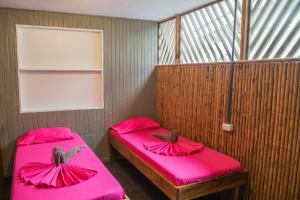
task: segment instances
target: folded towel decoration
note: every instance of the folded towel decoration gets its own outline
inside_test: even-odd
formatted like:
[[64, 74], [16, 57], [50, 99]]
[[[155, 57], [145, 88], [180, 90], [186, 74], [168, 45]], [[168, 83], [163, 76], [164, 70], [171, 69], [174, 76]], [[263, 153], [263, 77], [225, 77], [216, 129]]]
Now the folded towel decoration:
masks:
[[54, 156], [55, 163], [58, 165], [62, 163], [68, 163], [72, 158], [72, 157], [82, 150], [85, 147], [83, 146], [78, 146], [76, 147], [70, 151], [66, 153], [65, 152], [62, 148], [58, 147], [55, 147]]
[[204, 149], [205, 146], [203, 144], [194, 142], [180, 136], [179, 135], [177, 131], [170, 131], [172, 132], [166, 134], [162, 133], [153, 134], [153, 136], [158, 138], [162, 140], [163, 141], [144, 143], [144, 148], [149, 151], [153, 153], [154, 153], [167, 156], [185, 156], [194, 154], [200, 152]]
[[26, 183], [34, 185], [41, 187], [60, 187], [80, 183], [94, 176], [98, 171], [91, 169], [87, 169], [79, 166], [68, 164], [72, 157], [82, 150], [85, 146], [79, 146], [66, 153], [62, 148], [58, 147], [55, 148], [53, 155], [55, 163], [48, 163], [32, 162], [27, 164], [20, 169], [20, 176], [22, 180]]
[[167, 134], [163, 134], [157, 133], [158, 134], [153, 134], [154, 136], [159, 138], [163, 140], [163, 141], [175, 143], [178, 141], [178, 131], [175, 130], [171, 131], [171, 132]]

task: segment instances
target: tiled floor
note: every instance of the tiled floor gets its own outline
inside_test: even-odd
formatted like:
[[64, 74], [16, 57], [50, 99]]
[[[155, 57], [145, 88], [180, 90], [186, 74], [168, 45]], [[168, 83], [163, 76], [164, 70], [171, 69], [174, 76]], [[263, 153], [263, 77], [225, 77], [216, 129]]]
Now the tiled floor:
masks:
[[[131, 200], [167, 200], [168, 198], [162, 193], [146, 178], [129, 163], [125, 160], [117, 160], [119, 161], [108, 162], [104, 163], [111, 172], [118, 180], [123, 187], [126, 193]], [[1, 194], [0, 199], [6, 200], [10, 199], [11, 178], [4, 178], [3, 183], [1, 186]], [[204, 198], [200, 198], [199, 200], [220, 200], [216, 195], [212, 195]]]

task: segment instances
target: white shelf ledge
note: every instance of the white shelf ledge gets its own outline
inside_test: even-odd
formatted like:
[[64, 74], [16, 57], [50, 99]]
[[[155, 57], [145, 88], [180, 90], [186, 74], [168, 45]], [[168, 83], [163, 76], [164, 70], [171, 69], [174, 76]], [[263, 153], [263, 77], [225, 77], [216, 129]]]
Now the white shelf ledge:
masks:
[[20, 113], [31, 113], [48, 112], [54, 112], [69, 111], [86, 110], [93, 110], [100, 109], [104, 109], [104, 107], [102, 106], [100, 107], [86, 107], [74, 108], [76, 107], [72, 108], [68, 108], [54, 109], [22, 109], [21, 108]]
[[67, 69], [59, 68], [47, 68], [41, 69], [25, 68], [19, 68], [20, 72], [57, 72], [55, 71], [60, 72], [101, 72], [104, 70], [102, 69], [91, 69], [85, 68], [87, 69], [71, 68]]

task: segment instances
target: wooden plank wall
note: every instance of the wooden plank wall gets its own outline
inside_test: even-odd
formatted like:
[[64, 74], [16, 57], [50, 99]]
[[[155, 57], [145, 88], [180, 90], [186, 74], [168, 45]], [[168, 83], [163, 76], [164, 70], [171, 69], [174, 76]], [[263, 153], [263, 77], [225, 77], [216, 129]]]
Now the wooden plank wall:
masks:
[[[63, 126], [67, 126], [80, 133], [86, 141], [102, 158], [106, 158], [108, 154], [108, 150], [106, 134], [108, 127], [121, 120], [137, 115], [143, 115], [151, 117], [155, 117], [155, 77], [154, 70], [157, 59], [157, 22], [93, 16], [23, 10], [0, 8], [0, 123], [1, 141], [3, 149], [4, 165], [5, 174], [10, 174], [13, 161], [15, 144], [17, 137], [28, 130], [40, 127]], [[102, 110], [89, 110], [23, 114], [19, 113], [16, 41], [15, 24], [45, 25], [62, 27], [83, 28], [100, 29], [104, 30], [104, 98], [105, 108]]]
[[300, 62], [296, 60], [286, 61], [250, 61], [238, 62], [235, 68], [234, 75], [232, 115], [232, 121], [235, 131], [228, 133], [222, 130], [221, 126], [224, 121], [225, 113], [227, 83], [229, 72], [229, 63], [162, 66], [157, 66], [157, 118], [163, 127], [180, 130], [183, 135], [227, 154], [241, 161], [242, 165], [250, 171], [250, 182], [246, 189], [246, 198], [253, 200], [295, 200], [300, 199]]

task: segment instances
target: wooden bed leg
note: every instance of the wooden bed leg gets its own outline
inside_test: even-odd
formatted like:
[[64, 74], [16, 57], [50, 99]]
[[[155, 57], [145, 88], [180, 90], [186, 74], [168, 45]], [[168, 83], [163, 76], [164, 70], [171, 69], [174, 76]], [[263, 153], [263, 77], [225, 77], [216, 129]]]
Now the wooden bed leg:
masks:
[[118, 154], [116, 150], [114, 149], [115, 148], [110, 145], [109, 154], [110, 152], [109, 156], [109, 160], [112, 161], [116, 161], [118, 156]]
[[177, 192], [176, 197], [177, 198], [173, 200], [183, 200], [182, 196], [181, 195], [180, 191], [177, 190], [176, 194]]
[[233, 189], [233, 198], [231, 199], [235, 200], [239, 200], [239, 195], [240, 187], [237, 187]]

